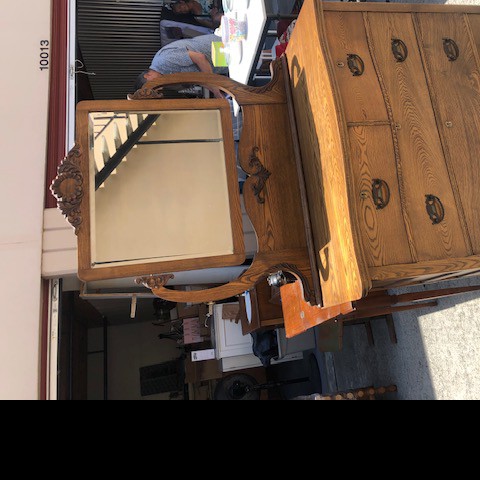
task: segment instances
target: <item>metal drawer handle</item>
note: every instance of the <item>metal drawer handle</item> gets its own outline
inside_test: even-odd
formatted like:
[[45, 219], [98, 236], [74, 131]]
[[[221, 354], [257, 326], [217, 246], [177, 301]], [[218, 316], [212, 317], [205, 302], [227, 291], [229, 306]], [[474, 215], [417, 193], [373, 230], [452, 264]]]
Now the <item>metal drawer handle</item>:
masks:
[[450, 62], [456, 61], [459, 58], [460, 54], [460, 50], [456, 42], [453, 40], [449, 38], [444, 38], [443, 41], [443, 45], [445, 53]]
[[398, 39], [392, 39], [392, 51], [395, 58], [397, 62], [402, 63], [406, 61], [408, 57], [408, 49], [406, 45], [402, 40]]
[[373, 179], [372, 192], [373, 200], [377, 210], [381, 210], [387, 207], [390, 202], [391, 195], [389, 186], [386, 182], [380, 179]]
[[438, 225], [444, 220], [445, 216], [445, 210], [443, 205], [440, 199], [433, 195], [426, 195], [426, 204], [427, 212], [434, 225]]
[[349, 54], [348, 57], [348, 66], [354, 77], [357, 77], [362, 76], [365, 70], [365, 65], [361, 57], [355, 54]]

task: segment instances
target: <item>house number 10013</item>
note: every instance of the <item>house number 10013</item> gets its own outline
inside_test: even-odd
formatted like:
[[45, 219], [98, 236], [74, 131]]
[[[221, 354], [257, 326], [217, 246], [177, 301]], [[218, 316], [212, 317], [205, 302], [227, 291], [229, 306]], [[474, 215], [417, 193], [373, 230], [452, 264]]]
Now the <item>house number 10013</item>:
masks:
[[49, 69], [50, 51], [50, 42], [47, 40], [44, 40], [40, 41], [40, 71], [44, 71]]

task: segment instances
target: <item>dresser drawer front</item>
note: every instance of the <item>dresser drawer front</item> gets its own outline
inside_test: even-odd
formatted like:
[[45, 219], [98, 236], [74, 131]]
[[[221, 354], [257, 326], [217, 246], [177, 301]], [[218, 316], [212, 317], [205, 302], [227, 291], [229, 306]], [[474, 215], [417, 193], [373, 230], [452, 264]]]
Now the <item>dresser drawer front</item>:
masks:
[[[392, 116], [396, 131], [398, 170], [406, 217], [407, 229], [414, 243], [416, 252], [416, 261], [426, 261], [452, 257], [463, 257], [472, 254], [468, 244], [467, 233], [458, 211], [460, 203], [454, 194], [433, 109], [412, 15], [405, 14], [369, 13], [367, 17], [367, 28], [379, 74], [383, 80], [385, 97], [391, 108]], [[408, 58], [404, 61], [397, 61], [391, 46], [394, 40], [400, 40], [408, 47]], [[427, 197], [437, 199], [431, 204], [427, 204]]]
[[363, 14], [353, 12], [325, 12], [326, 32], [329, 39], [330, 52], [336, 77], [341, 94], [343, 106], [347, 122], [362, 122], [389, 121], [385, 103], [374, 65], [371, 58], [366, 33]]
[[354, 171], [355, 197], [360, 204], [359, 213], [359, 221], [367, 262], [369, 267], [411, 263], [413, 260], [402, 211], [391, 128], [387, 126], [373, 127], [360, 126], [349, 129], [349, 133], [351, 149], [351, 159]]
[[477, 62], [480, 58], [474, 39], [480, 40], [480, 15], [471, 15], [471, 21], [467, 15], [459, 14], [418, 14], [416, 18], [421, 46], [424, 56], [434, 105], [437, 112], [438, 126], [444, 143], [447, 160], [453, 178], [456, 194], [461, 201], [461, 210], [465, 218], [474, 254], [480, 253], [480, 203], [478, 197], [480, 178], [480, 66]]
[[468, 22], [470, 26], [470, 30], [473, 36], [473, 39], [478, 53], [480, 54], [480, 14], [472, 14], [468, 16]]

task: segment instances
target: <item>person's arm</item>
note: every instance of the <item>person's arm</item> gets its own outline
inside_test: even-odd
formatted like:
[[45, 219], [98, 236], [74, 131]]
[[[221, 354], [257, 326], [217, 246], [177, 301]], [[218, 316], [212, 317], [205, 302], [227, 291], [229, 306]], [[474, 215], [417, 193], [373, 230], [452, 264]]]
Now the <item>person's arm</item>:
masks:
[[196, 17], [197, 22], [204, 26], [213, 30], [217, 29], [221, 24], [221, 20], [223, 15], [224, 14], [217, 9], [218, 8], [213, 8], [210, 14], [210, 18], [200, 17]]
[[[203, 73], [214, 74], [213, 69], [209, 61], [205, 55], [201, 53], [193, 51], [188, 51], [189, 55], [193, 63], [196, 64], [200, 71]], [[212, 93], [214, 94], [215, 98], [224, 98], [224, 97], [219, 89], [211, 89]]]

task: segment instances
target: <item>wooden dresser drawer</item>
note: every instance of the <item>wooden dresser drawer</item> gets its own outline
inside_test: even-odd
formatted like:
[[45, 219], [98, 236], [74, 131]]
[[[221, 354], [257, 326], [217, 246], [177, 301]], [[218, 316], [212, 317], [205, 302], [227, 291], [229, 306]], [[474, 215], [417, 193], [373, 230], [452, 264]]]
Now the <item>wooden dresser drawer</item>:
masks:
[[477, 49], [477, 52], [480, 52], [480, 14], [472, 14], [468, 15], [468, 22], [470, 26], [470, 31], [471, 31], [473, 35], [473, 39]]
[[480, 203], [478, 199], [478, 191], [480, 183], [480, 73], [479, 52], [475, 44], [474, 38], [480, 39], [480, 15], [449, 14], [431, 14], [416, 15], [419, 34], [419, 39], [423, 53], [435, 110], [437, 114], [438, 126], [443, 141], [446, 158], [451, 174], [456, 196], [460, 201], [460, 208], [465, 218], [474, 254], [480, 254]]
[[[371, 58], [366, 34], [363, 13], [325, 12], [326, 32], [329, 39], [330, 51], [339, 88], [341, 93], [343, 106], [347, 122], [352, 123], [383, 121], [388, 121], [388, 114], [379, 81]], [[363, 62], [363, 71], [361, 75], [354, 76], [349, 67], [349, 60], [353, 56], [359, 57], [353, 63], [360, 67]]]
[[[400, 186], [405, 203], [407, 228], [413, 238], [417, 261], [424, 261], [467, 256], [471, 254], [467, 239], [468, 235], [459, 213], [460, 203], [454, 194], [431, 101], [429, 89], [417, 40], [413, 16], [408, 14], [368, 13], [368, 33], [371, 40], [373, 53], [378, 69], [378, 74], [382, 77], [385, 90], [384, 95], [391, 108], [398, 146], [398, 170], [400, 181]], [[434, 226], [434, 220], [427, 212], [427, 198], [435, 198], [431, 211], [436, 209], [438, 213], [443, 209], [444, 214]], [[399, 61], [394, 55], [392, 45], [394, 41], [401, 42], [405, 60]]]
[[368, 267], [412, 263], [413, 259], [402, 211], [400, 191], [398, 182], [394, 148], [390, 126], [368, 127], [363, 125], [349, 129], [352, 164], [354, 171], [355, 197], [360, 204], [359, 215], [359, 221]]

